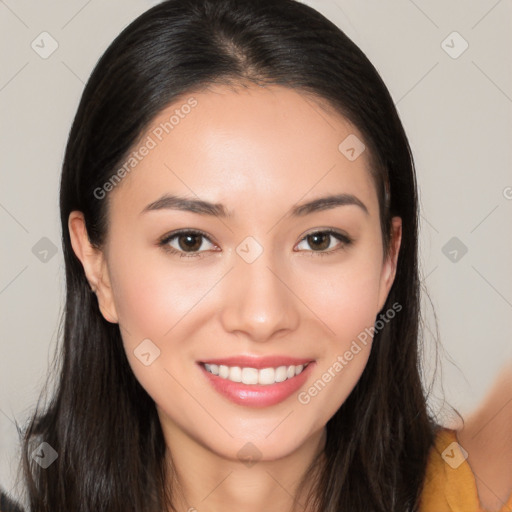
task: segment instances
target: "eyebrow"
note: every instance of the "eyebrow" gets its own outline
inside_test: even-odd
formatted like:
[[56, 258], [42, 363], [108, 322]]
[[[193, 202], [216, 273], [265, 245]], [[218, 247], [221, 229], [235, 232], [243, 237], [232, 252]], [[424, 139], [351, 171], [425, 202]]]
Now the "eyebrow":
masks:
[[[195, 214], [217, 216], [223, 218], [233, 218], [233, 212], [227, 210], [225, 206], [219, 203], [213, 203], [206, 201], [187, 197], [170, 194], [165, 194], [155, 201], [147, 205], [141, 212], [141, 214], [151, 211], [167, 209], [191, 212]], [[342, 194], [331, 195], [313, 200], [303, 204], [293, 206], [287, 214], [297, 217], [301, 217], [315, 212], [332, 209], [340, 206], [353, 205], [360, 207], [368, 216], [369, 212], [363, 201], [351, 194], [342, 193]]]

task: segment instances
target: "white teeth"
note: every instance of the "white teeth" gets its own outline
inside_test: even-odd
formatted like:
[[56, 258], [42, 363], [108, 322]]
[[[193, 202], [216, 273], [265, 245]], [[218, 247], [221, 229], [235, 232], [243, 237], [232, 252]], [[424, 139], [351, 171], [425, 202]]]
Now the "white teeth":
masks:
[[234, 382], [241, 382], [242, 380], [242, 372], [240, 367], [230, 367], [229, 370], [229, 374], [228, 379]]
[[274, 368], [267, 368], [259, 370], [258, 384], [262, 385], [269, 385], [275, 383], [275, 372]]
[[242, 371], [242, 383], [247, 384], [257, 384], [258, 382], [258, 370], [253, 368], [243, 368]]
[[229, 367], [225, 365], [205, 364], [204, 365], [207, 371], [222, 378], [230, 380], [234, 382], [250, 385], [258, 384], [263, 385], [269, 385], [281, 382], [299, 375], [308, 365], [298, 365], [282, 366], [275, 368], [270, 368], [258, 369], [247, 367]]
[[278, 382], [282, 382], [287, 379], [287, 367], [285, 366], [281, 366], [276, 369], [275, 377], [275, 381]]

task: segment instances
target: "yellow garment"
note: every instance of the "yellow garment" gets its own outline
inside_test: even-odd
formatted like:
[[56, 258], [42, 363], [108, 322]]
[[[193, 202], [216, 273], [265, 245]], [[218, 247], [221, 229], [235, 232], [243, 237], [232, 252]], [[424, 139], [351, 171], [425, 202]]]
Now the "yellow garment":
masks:
[[[430, 453], [426, 469], [425, 486], [421, 498], [419, 512], [488, 512], [480, 504], [474, 475], [458, 444], [455, 430], [445, 429], [440, 430], [436, 438], [435, 444]], [[512, 493], [505, 504], [497, 512], [512, 512]]]
[[[480, 504], [475, 477], [468, 462], [464, 459], [464, 455], [457, 441], [456, 431], [444, 428], [440, 430], [436, 438], [435, 444], [430, 453], [426, 471], [425, 486], [421, 497], [420, 512], [488, 512]], [[500, 508], [498, 512], [512, 512], [512, 493], [505, 504]]]

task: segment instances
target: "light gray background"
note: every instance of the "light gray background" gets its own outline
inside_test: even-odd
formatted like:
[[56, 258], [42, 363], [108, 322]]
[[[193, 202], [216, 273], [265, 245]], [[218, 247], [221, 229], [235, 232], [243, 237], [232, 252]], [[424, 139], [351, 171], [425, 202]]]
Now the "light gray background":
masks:
[[[512, 43], [512, 6], [510, 0], [469, 1], [382, 1], [308, 0], [310, 4], [334, 22], [368, 55], [390, 89], [411, 144], [417, 168], [421, 211], [421, 272], [438, 320], [440, 339], [446, 352], [440, 354], [442, 371], [434, 375], [433, 337], [436, 329], [431, 305], [424, 294], [426, 325], [424, 330], [427, 383], [436, 376], [435, 394], [429, 403], [449, 423], [454, 420], [443, 401], [442, 384], [446, 401], [464, 415], [472, 411], [485, 397], [500, 370], [512, 361], [512, 235], [512, 76], [509, 53]], [[98, 59], [117, 34], [138, 15], [157, 2], [134, 0], [45, 1], [0, 0], [0, 28], [3, 65], [0, 70], [1, 152], [0, 221], [1, 231], [0, 304], [1, 311], [0, 400], [0, 483], [9, 490], [14, 482], [13, 463], [17, 456], [17, 434], [12, 418], [23, 424], [36, 401], [56, 343], [58, 321], [64, 298], [64, 277], [58, 206], [59, 176], [66, 140], [85, 82]], [[30, 45], [45, 30], [59, 43], [56, 51], [44, 60]], [[442, 251], [453, 236], [467, 247], [467, 253], [452, 262]], [[44, 236], [56, 246], [56, 255], [32, 252]], [[452, 56], [462, 49], [463, 41], [451, 35], [455, 30], [470, 45], [457, 59]]]

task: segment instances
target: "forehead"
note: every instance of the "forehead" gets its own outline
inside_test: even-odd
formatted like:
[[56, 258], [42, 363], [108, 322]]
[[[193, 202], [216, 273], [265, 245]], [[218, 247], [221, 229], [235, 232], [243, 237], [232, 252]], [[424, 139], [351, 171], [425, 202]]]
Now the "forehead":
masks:
[[368, 156], [364, 150], [356, 159], [349, 159], [345, 152], [348, 141], [361, 152], [362, 136], [350, 122], [326, 104], [296, 90], [276, 85], [264, 87], [253, 85], [246, 88], [217, 85], [201, 91], [184, 95], [160, 112], [154, 119], [129, 156], [131, 165], [125, 165], [126, 172], [120, 184], [114, 188], [111, 198], [114, 206], [122, 204], [141, 210], [144, 206], [166, 192], [179, 193], [227, 204], [232, 211], [246, 207], [252, 202], [261, 208], [267, 203], [294, 203], [302, 199], [314, 198], [326, 192], [353, 193], [364, 199], [369, 210], [376, 208], [373, 181], [368, 171]]

